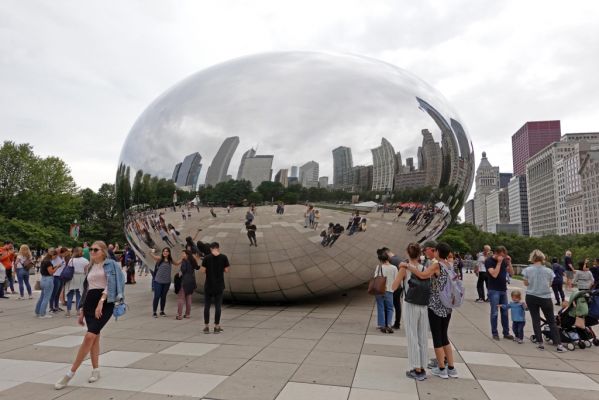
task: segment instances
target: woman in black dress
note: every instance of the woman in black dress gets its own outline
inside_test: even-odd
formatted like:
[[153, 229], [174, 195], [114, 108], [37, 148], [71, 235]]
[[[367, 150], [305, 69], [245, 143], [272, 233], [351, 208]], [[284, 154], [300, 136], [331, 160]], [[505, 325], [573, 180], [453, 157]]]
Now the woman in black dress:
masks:
[[55, 384], [55, 389], [59, 390], [66, 387], [85, 358], [89, 353], [93, 369], [88, 381], [92, 383], [97, 381], [100, 377], [99, 365], [100, 343], [100, 334], [101, 330], [113, 314], [115, 303], [124, 299], [124, 277], [121, 269], [116, 262], [108, 256], [108, 249], [105, 243], [101, 241], [95, 241], [90, 249], [90, 263], [86, 269], [86, 275], [83, 286], [83, 293], [80, 304], [78, 323], [82, 326], [87, 325], [87, 332], [70, 369], [64, 377]]
[[182, 320], [183, 305], [185, 304], [185, 311], [184, 318], [190, 318], [191, 301], [193, 293], [197, 287], [195, 275], [195, 271], [200, 268], [196, 259], [192, 252], [188, 250], [184, 250], [182, 256], [179, 275], [181, 279], [181, 286], [178, 293], [178, 310], [176, 320]]

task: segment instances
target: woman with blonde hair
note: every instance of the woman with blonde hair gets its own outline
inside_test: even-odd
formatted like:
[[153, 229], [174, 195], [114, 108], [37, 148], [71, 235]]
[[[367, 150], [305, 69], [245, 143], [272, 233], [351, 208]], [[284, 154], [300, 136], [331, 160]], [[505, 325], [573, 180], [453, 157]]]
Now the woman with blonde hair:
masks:
[[59, 390], [66, 387], [87, 355], [90, 354], [92, 369], [88, 382], [92, 383], [100, 379], [99, 361], [100, 347], [100, 332], [111, 317], [116, 303], [124, 300], [124, 277], [121, 269], [116, 262], [109, 257], [107, 245], [102, 241], [95, 241], [90, 248], [90, 265], [87, 269], [83, 285], [83, 292], [79, 312], [78, 323], [82, 326], [87, 325], [87, 330], [72, 366], [65, 376], [55, 384], [55, 389]]
[[83, 285], [85, 278], [85, 273], [89, 263], [87, 259], [83, 257], [83, 251], [81, 247], [77, 247], [72, 250], [72, 255], [65, 268], [73, 268], [73, 274], [71, 280], [64, 283], [64, 291], [66, 299], [67, 312], [65, 316], [68, 318], [71, 316], [71, 312], [73, 297], [75, 297], [75, 310], [79, 310], [81, 296], [83, 289]]
[[549, 327], [554, 344], [557, 345], [557, 351], [562, 352], [566, 351], [561, 342], [561, 338], [555, 320], [552, 299], [552, 283], [555, 275], [552, 269], [548, 268], [544, 265], [545, 260], [545, 256], [540, 250], [536, 249], [531, 252], [529, 259], [530, 265], [522, 271], [525, 287], [526, 285], [526, 294], [525, 301], [530, 313], [537, 346], [539, 350], [544, 350], [543, 338], [540, 323], [540, 311], [542, 311]]
[[24, 290], [26, 286], [29, 298], [29, 300], [33, 298], [32, 294], [32, 290], [29, 281], [29, 271], [34, 265], [33, 258], [30, 250], [27, 245], [21, 245], [15, 261], [16, 274], [18, 282], [20, 295], [18, 299], [20, 300], [24, 299]]

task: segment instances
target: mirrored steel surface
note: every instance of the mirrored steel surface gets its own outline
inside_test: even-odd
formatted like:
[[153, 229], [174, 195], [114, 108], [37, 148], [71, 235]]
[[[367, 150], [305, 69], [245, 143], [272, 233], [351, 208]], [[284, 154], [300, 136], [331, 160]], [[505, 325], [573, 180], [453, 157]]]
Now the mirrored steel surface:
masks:
[[[173, 246], [175, 258], [179, 259], [185, 236], [204, 242], [218, 241], [231, 262], [231, 270], [226, 279], [226, 296], [237, 300], [286, 301], [341, 291], [363, 283], [374, 273], [377, 247], [387, 246], [403, 258], [408, 243], [437, 237], [458, 213], [471, 189], [474, 170], [472, 145], [463, 122], [447, 102], [435, 89], [409, 73], [390, 64], [359, 56], [309, 52], [284, 52], [261, 54], [240, 58], [200, 71], [177, 84], [155, 100], [135, 122], [122, 149], [116, 185], [126, 192], [127, 237], [137, 254], [152, 268], [150, 249]], [[277, 171], [303, 165], [312, 160], [319, 164], [319, 176], [326, 176], [337, 188], [352, 192], [374, 190], [381, 195], [379, 203], [389, 203], [390, 213], [361, 208], [368, 229], [349, 235], [346, 230], [332, 247], [322, 247], [319, 233], [331, 222], [347, 226], [352, 210], [336, 210], [316, 205], [320, 212], [319, 229], [304, 228], [305, 205], [287, 205], [284, 215], [276, 214], [274, 206], [258, 207], [254, 222], [257, 226], [258, 247], [249, 246], [244, 223], [247, 209], [214, 207], [214, 217], [208, 208], [195, 207], [201, 196], [181, 209], [181, 199], [173, 199], [178, 205], [174, 210], [170, 201], [146, 211], [153, 195], [142, 190], [169, 190], [173, 185], [194, 193], [204, 185], [244, 177], [260, 181], [264, 168], [271, 168], [273, 180]], [[395, 205], [384, 195], [402, 191], [403, 214], [397, 219]], [[404, 196], [422, 187], [430, 191], [429, 199], [412, 202]], [[161, 238], [159, 225], [163, 220], [170, 243]], [[198, 291], [203, 291], [203, 277], [198, 273]], [[352, 150], [337, 150], [335, 172], [333, 151], [341, 146]], [[179, 234], [168, 233], [169, 223]], [[356, 168], [374, 165], [372, 170]], [[350, 165], [346, 152], [351, 152]]]

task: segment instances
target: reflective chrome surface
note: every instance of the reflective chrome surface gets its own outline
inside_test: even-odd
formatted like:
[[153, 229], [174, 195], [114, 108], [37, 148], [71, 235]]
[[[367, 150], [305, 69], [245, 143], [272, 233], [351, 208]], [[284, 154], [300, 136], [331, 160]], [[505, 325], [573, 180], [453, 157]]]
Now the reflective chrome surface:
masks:
[[[180, 208], [156, 209], [155, 214], [162, 212], [166, 224], [172, 224], [181, 235], [169, 235], [171, 243], [202, 230], [195, 240], [220, 242], [222, 251], [231, 260], [231, 271], [226, 278], [226, 296], [237, 300], [284, 301], [336, 292], [361, 284], [373, 274], [377, 248], [387, 246], [402, 257], [408, 242], [437, 237], [458, 213], [471, 189], [474, 169], [472, 146], [463, 123], [444, 98], [432, 87], [407, 72], [387, 63], [359, 56], [306, 52], [284, 52], [253, 55], [214, 66], [194, 74], [171, 88], [149, 105], [132, 127], [121, 152], [117, 184], [131, 186], [130, 195], [125, 202], [128, 208], [126, 231], [129, 241], [150, 267], [154, 265], [149, 256], [150, 247], [161, 248], [166, 244], [150, 222], [149, 214], [140, 212], [152, 196], [140, 194], [149, 187], [164, 191], [170, 188], [168, 180], [192, 192], [205, 183], [207, 170], [210, 183], [243, 176], [258, 182], [271, 165], [273, 180], [278, 170], [303, 165], [312, 160], [319, 162], [320, 176], [335, 177], [345, 190], [374, 189], [382, 195], [397, 190], [404, 192], [401, 203], [410, 203], [408, 188], [431, 187], [429, 199], [417, 203], [433, 210], [433, 219], [421, 220], [410, 230], [406, 224], [412, 215], [409, 209], [395, 222], [393, 213], [371, 212], [366, 215], [368, 230], [349, 236], [346, 231], [332, 248], [321, 247], [319, 233], [331, 221], [346, 226], [351, 212], [320, 208], [320, 226], [316, 231], [304, 227], [304, 206], [287, 206], [283, 216], [275, 214], [274, 207], [259, 207], [254, 223], [258, 226], [258, 247], [249, 247], [243, 223], [247, 209], [240, 207], [229, 213], [222, 207], [214, 209], [215, 217], [205, 208], [190, 208], [191, 218], [183, 219]], [[350, 147], [353, 166], [375, 165], [371, 184], [366, 169], [347, 171], [348, 158], [340, 154], [336, 172], [333, 172], [333, 150], [340, 146]], [[175, 258], [180, 256], [181, 246], [174, 242]], [[198, 291], [202, 291], [202, 278], [198, 272]], [[270, 155], [274, 157], [260, 160], [255, 155]], [[164, 184], [143, 185], [161, 179]], [[343, 179], [340, 170], [348, 172]]]

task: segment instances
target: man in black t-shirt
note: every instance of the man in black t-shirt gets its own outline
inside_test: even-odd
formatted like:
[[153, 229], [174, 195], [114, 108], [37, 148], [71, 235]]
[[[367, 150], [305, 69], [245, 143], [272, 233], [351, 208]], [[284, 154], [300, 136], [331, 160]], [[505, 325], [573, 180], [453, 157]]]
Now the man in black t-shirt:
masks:
[[573, 286], [573, 280], [575, 272], [575, 271], [572, 258], [572, 254], [570, 250], [567, 250], [565, 254], [564, 261], [564, 265], [566, 272], [566, 286], [568, 290], [572, 290]]
[[204, 289], [204, 317], [205, 327], [203, 331], [207, 335], [209, 332], [210, 308], [213, 298], [215, 307], [214, 333], [217, 334], [223, 331], [220, 325], [221, 309], [223, 297], [223, 292], [225, 287], [224, 278], [224, 273], [229, 271], [230, 266], [227, 256], [220, 253], [219, 243], [215, 242], [210, 244], [210, 254], [204, 257], [200, 271], [206, 274]]
[[503, 335], [505, 339], [513, 340], [514, 338], [509, 332], [509, 321], [507, 308], [502, 307], [499, 311], [498, 305], [508, 305], [507, 290], [507, 275], [513, 275], [513, 270], [511, 260], [507, 253], [507, 249], [501, 245], [495, 248], [495, 254], [487, 258], [485, 262], [485, 267], [487, 272], [488, 294], [490, 301], [491, 311], [490, 320], [493, 339], [499, 340], [497, 321], [498, 312], [501, 312], [501, 322], [503, 330]]

